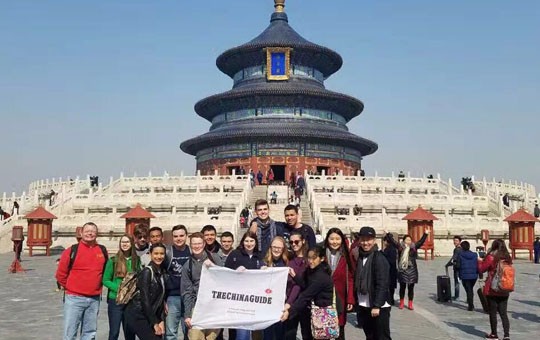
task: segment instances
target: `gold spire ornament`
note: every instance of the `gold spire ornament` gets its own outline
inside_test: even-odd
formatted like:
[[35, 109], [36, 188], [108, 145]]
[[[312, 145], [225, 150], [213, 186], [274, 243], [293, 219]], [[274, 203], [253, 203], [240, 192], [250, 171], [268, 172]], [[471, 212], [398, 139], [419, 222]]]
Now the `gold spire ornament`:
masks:
[[285, 0], [274, 0], [275, 5], [274, 5], [276, 14], [277, 13], [282, 13], [284, 12], [285, 4]]

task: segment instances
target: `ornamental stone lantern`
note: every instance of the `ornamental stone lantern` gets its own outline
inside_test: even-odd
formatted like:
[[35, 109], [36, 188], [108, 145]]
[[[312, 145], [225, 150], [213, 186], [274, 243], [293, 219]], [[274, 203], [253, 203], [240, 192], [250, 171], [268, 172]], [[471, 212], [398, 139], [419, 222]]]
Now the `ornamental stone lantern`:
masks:
[[432, 251], [431, 252], [431, 259], [434, 260], [434, 242], [433, 221], [439, 219], [428, 211], [427, 211], [420, 206], [417, 209], [403, 217], [403, 220], [407, 220], [408, 228], [408, 233], [411, 237], [413, 242], [418, 242], [426, 230], [430, 231], [426, 240], [422, 247], [420, 249], [424, 249], [425, 260], [429, 259], [427, 258], [428, 250]]
[[535, 222], [539, 222], [539, 220], [522, 208], [517, 211], [503, 220], [509, 223], [509, 231], [510, 239], [509, 246], [511, 249], [512, 255], [512, 259], [516, 259], [515, 252], [518, 249], [529, 250], [529, 257], [530, 261], [533, 261], [533, 252], [534, 230]]
[[140, 224], [144, 224], [150, 227], [150, 219], [156, 217], [146, 210], [137, 202], [137, 205], [119, 218], [126, 218], [125, 232], [126, 234], [133, 235], [134, 230], [136, 225]]
[[46, 252], [46, 256], [50, 256], [50, 247], [52, 244], [52, 223], [57, 217], [46, 210], [41, 206], [39, 207], [25, 216], [23, 217], [28, 220], [28, 234], [27, 245], [29, 248], [29, 256], [33, 256], [33, 247], [45, 247]]

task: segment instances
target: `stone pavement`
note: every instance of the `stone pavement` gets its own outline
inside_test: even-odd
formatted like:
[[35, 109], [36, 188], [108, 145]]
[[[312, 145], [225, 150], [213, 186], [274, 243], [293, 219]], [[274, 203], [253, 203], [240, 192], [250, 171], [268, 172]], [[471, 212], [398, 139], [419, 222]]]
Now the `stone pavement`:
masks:
[[[62, 292], [55, 292], [54, 272], [56, 268], [55, 260], [59, 255], [50, 257], [38, 256], [31, 258], [23, 256], [22, 266], [29, 271], [23, 274], [7, 274], [7, 270], [12, 260], [11, 254], [0, 255], [0, 267], [5, 272], [0, 277], [0, 306], [0, 340], [31, 339], [56, 340], [61, 339], [62, 325]], [[419, 261], [420, 281], [416, 290], [415, 311], [392, 309], [391, 316], [392, 339], [416, 340], [427, 339], [480, 339], [489, 328], [488, 316], [480, 311], [480, 303], [475, 295], [476, 311], [470, 312], [466, 310], [464, 289], [461, 289], [461, 300], [444, 304], [436, 302], [436, 275], [445, 272], [443, 267], [447, 260], [439, 258], [434, 261]], [[511, 339], [528, 339], [537, 337], [540, 324], [540, 283], [539, 278], [540, 266], [519, 260], [516, 265], [517, 273], [517, 289], [511, 296], [508, 309], [511, 325]], [[106, 339], [108, 330], [106, 303], [101, 303], [97, 340]], [[355, 315], [349, 315], [350, 322], [347, 326], [346, 333], [347, 339], [365, 339], [363, 332], [353, 326], [355, 322]]]

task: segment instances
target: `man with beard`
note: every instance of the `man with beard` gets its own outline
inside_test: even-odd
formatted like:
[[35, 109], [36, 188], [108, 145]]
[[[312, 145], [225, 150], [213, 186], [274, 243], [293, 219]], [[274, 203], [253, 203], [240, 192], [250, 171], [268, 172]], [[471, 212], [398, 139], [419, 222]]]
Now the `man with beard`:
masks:
[[284, 229], [282, 223], [272, 220], [269, 216], [269, 205], [267, 200], [260, 199], [255, 202], [255, 212], [257, 216], [251, 223], [250, 232], [256, 234], [258, 239], [258, 243], [260, 254], [266, 254], [268, 249], [269, 249], [272, 241], [276, 236], [284, 236]]
[[367, 340], [391, 340], [390, 331], [390, 306], [387, 301], [389, 293], [388, 289], [389, 281], [389, 265], [383, 254], [379, 251], [375, 241], [376, 235], [375, 230], [371, 227], [361, 227], [359, 234], [359, 247], [354, 249], [353, 257], [358, 259], [354, 282], [355, 289], [358, 301], [358, 306], [357, 315], [359, 326], [363, 328]]

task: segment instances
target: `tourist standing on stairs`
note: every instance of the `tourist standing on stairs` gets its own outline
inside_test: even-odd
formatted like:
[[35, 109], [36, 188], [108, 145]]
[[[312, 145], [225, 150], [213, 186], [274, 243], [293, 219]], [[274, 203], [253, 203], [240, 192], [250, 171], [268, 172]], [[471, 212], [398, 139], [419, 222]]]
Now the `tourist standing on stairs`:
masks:
[[445, 266], [445, 268], [448, 268], [449, 266], [453, 266], [454, 281], [455, 289], [455, 293], [453, 299], [453, 300], [457, 300], [459, 297], [459, 266], [456, 265], [458, 260], [459, 254], [462, 250], [461, 245], [461, 237], [456, 235], [453, 239], [454, 248], [452, 257], [449, 261]]
[[108, 289], [107, 300], [108, 308], [109, 330], [108, 340], [118, 340], [121, 326], [122, 326], [125, 340], [135, 340], [135, 334], [129, 330], [125, 317], [125, 305], [120, 305], [116, 303], [116, 299], [119, 287], [123, 279], [127, 273], [139, 271], [140, 265], [140, 261], [135, 250], [133, 237], [128, 234], [124, 234], [119, 241], [119, 249], [116, 255], [110, 258], [107, 262], [103, 276], [102, 283]]
[[401, 243], [394, 240], [392, 235], [385, 230], [385, 238], [398, 249], [399, 258], [398, 263], [398, 280], [400, 284], [400, 303], [399, 308], [404, 309], [404, 303], [405, 291], [408, 290], [408, 307], [411, 311], [415, 308], [413, 307], [414, 293], [414, 287], [418, 282], [418, 270], [416, 261], [418, 253], [418, 249], [423, 245], [426, 240], [429, 233], [429, 229], [425, 229], [424, 234], [418, 242], [414, 243], [410, 235], [404, 235]]
[[259, 170], [256, 176], [257, 177], [258, 185], [262, 185], [262, 181], [264, 176], [261, 171], [262, 170]]
[[338, 228], [331, 228], [327, 233], [324, 243], [324, 247], [326, 252], [326, 258], [331, 269], [333, 282], [336, 294], [336, 306], [339, 318], [340, 334], [339, 339], [345, 339], [345, 326], [347, 317], [347, 313], [352, 311], [355, 303], [354, 290], [354, 266], [349, 252], [348, 243], [342, 231]]
[[187, 339], [187, 330], [183, 318], [183, 306], [180, 291], [181, 287], [182, 271], [183, 266], [190, 259], [190, 250], [186, 243], [187, 239], [187, 228], [183, 225], [177, 225], [172, 228], [172, 245], [166, 247], [166, 256], [165, 265], [168, 275], [165, 286], [166, 288], [166, 308], [167, 314], [165, 323], [166, 329], [165, 340], [177, 340], [179, 325], [181, 326], [184, 339]]
[[299, 208], [295, 205], [290, 204], [285, 207], [284, 212], [284, 217], [286, 222], [285, 229], [285, 238], [289, 240], [289, 236], [292, 232], [296, 231], [300, 232], [303, 236], [307, 243], [308, 249], [316, 245], [316, 240], [314, 231], [312, 227], [306, 224], [301, 223], [299, 217]]
[[272, 240], [277, 236], [284, 236], [284, 228], [282, 224], [273, 220], [269, 217], [269, 205], [267, 200], [260, 199], [255, 202], [255, 212], [257, 216], [251, 223], [249, 231], [250, 232], [257, 235], [258, 243], [258, 251], [264, 254], [267, 252], [270, 247]]

